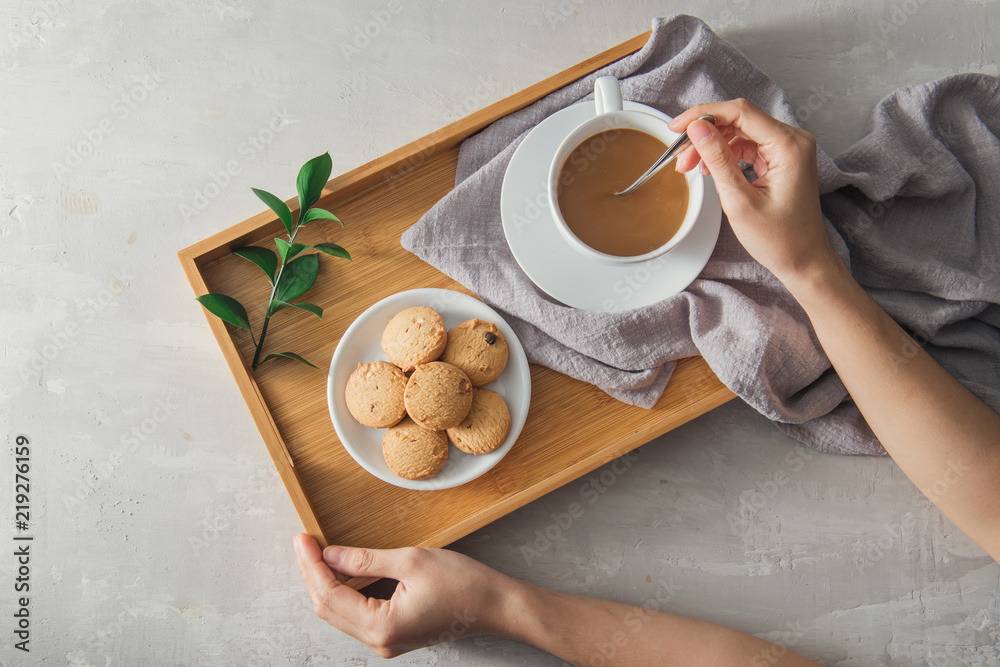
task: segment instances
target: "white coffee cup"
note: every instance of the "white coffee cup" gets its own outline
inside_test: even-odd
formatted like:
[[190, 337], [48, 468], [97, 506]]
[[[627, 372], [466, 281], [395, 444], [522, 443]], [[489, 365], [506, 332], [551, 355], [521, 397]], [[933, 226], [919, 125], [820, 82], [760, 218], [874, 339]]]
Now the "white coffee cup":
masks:
[[[558, 187], [565, 162], [573, 150], [590, 138], [601, 133], [618, 129], [634, 129], [650, 135], [669, 145], [679, 134], [669, 129], [668, 123], [657, 116], [638, 110], [624, 110], [619, 81], [615, 77], [607, 76], [596, 79], [595, 86], [595, 100], [596, 116], [578, 125], [560, 144], [550, 164], [547, 188], [550, 208], [557, 227], [564, 238], [578, 252], [591, 259], [612, 264], [626, 264], [651, 260], [672, 250], [684, 239], [695, 225], [700, 214], [704, 197], [704, 178], [695, 170], [685, 174], [688, 190], [688, 205], [685, 216], [677, 232], [663, 245], [652, 251], [636, 256], [616, 256], [599, 251], [582, 242], [571, 230], [560, 212], [558, 202]], [[674, 168], [670, 165], [664, 168]]]

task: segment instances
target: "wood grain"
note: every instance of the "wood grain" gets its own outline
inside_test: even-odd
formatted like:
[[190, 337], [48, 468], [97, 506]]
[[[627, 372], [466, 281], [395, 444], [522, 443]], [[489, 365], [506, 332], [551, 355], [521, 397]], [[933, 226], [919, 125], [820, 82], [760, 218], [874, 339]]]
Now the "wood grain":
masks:
[[[330, 543], [385, 548], [410, 545], [443, 546], [734, 397], [701, 358], [681, 359], [662, 399], [649, 411], [615, 401], [596, 388], [542, 367], [532, 366], [532, 397], [527, 423], [510, 453], [491, 472], [461, 487], [438, 491], [409, 491], [381, 482], [354, 462], [337, 440], [326, 406], [326, 374], [287, 360], [272, 361], [249, 373], [254, 348], [247, 331], [235, 329], [205, 313], [265, 443], [307, 531], [325, 545]], [[296, 240], [309, 244], [327, 241], [345, 246], [355, 259], [352, 263], [322, 255], [320, 276], [308, 299], [325, 309], [322, 321], [303, 311], [285, 309], [273, 318], [265, 351], [294, 351], [325, 369], [346, 327], [370, 305], [391, 294], [418, 287], [436, 287], [471, 292], [400, 247], [399, 236], [453, 187], [460, 142], [489, 123], [643, 46], [649, 33], [639, 36], [327, 183], [320, 205], [336, 213], [346, 227], [315, 223], [303, 229]], [[195, 293], [217, 292], [230, 295], [245, 304], [255, 331], [259, 329], [270, 284], [254, 265], [229, 253], [247, 244], [271, 245], [282, 229], [276, 217], [267, 210], [177, 253]], [[350, 585], [360, 588], [373, 580], [355, 580]]]

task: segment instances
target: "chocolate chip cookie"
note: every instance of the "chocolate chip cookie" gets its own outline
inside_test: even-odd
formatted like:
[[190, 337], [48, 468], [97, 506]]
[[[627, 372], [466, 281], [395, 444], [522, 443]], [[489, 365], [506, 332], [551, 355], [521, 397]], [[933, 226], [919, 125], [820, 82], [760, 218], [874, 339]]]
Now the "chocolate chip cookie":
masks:
[[452, 328], [448, 333], [448, 344], [441, 356], [441, 360], [462, 369], [476, 387], [484, 386], [496, 380], [505, 369], [508, 359], [508, 349], [505, 339], [495, 324], [477, 319], [472, 319]]

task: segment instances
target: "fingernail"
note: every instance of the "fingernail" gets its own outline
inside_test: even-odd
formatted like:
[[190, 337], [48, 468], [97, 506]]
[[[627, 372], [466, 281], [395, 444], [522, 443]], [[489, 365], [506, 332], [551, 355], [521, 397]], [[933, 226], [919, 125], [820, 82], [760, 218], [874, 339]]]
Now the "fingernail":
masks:
[[339, 566], [342, 562], [345, 549], [339, 546], [328, 546], [323, 552], [323, 557], [326, 563], [332, 566]]
[[301, 557], [302, 556], [300, 543], [300, 539], [296, 536], [293, 540], [293, 544], [294, 550], [297, 556]]
[[687, 126], [688, 135], [695, 145], [699, 145], [708, 139], [712, 134], [712, 129], [706, 121], [696, 120]]

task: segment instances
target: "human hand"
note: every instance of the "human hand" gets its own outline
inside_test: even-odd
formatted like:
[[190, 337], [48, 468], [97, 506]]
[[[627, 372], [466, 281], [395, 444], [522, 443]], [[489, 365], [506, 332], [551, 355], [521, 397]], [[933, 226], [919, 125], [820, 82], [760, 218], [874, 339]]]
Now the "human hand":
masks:
[[[503, 634], [507, 613], [508, 592], [518, 585], [516, 581], [466, 556], [448, 550], [415, 548], [384, 550], [329, 546], [322, 552], [316, 541], [307, 534], [299, 534], [293, 540], [299, 568], [318, 616], [339, 630], [360, 640], [380, 657], [391, 658], [418, 648], [477, 634]], [[400, 581], [390, 600], [370, 599], [343, 583], [336, 573], [354, 577], [389, 577]]]
[[[808, 132], [777, 121], [743, 99], [726, 102], [703, 104], [692, 107], [671, 121], [670, 128], [678, 132], [687, 129], [692, 145], [677, 158], [676, 171], [687, 172], [701, 164], [702, 173], [711, 173], [722, 204], [735, 234], [747, 251], [790, 289], [794, 283], [829, 266], [831, 261], [841, 262], [829, 242], [823, 223], [819, 200], [815, 139]], [[748, 182], [737, 164], [739, 160], [752, 165], [758, 177], [753, 184]], [[709, 113], [716, 118], [716, 126], [696, 118]]]

